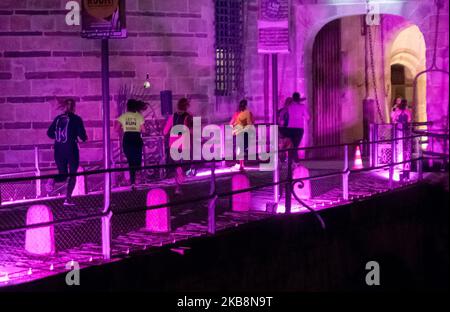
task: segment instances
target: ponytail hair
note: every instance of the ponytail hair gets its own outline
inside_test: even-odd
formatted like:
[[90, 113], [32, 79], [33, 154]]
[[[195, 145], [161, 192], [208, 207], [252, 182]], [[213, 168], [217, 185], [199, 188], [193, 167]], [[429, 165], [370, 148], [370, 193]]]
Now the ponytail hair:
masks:
[[74, 112], [76, 103], [74, 99], [72, 98], [67, 98], [60, 102], [57, 108], [63, 111], [65, 113], [69, 113], [69, 112], [73, 113]]
[[129, 99], [127, 103], [127, 111], [130, 112], [135, 112], [133, 113], [139, 112], [139, 113], [146, 110], [148, 106], [148, 105], [146, 102], [138, 100], [133, 99]]
[[238, 107], [237, 112], [241, 112], [246, 110], [248, 105], [248, 103], [246, 99], [242, 99], [239, 103]]

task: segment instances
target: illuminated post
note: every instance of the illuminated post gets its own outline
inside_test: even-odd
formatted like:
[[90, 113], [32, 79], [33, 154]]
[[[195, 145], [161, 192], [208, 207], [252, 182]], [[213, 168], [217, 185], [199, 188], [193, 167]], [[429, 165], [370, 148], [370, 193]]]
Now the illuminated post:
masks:
[[[417, 166], [418, 178], [419, 181], [423, 179], [423, 161], [422, 157], [423, 157], [422, 147], [419, 143], [418, 152], [418, 154], [417, 158], [418, 158], [417, 162]], [[420, 138], [417, 139], [420, 140]]]
[[[40, 176], [41, 174], [39, 164], [39, 147], [37, 146], [36, 145], [34, 149], [35, 153], [35, 162], [36, 176]], [[37, 179], [36, 182], [36, 198], [40, 197], [41, 195], [41, 179]]]
[[391, 133], [391, 164], [389, 168], [389, 189], [393, 189], [394, 170], [396, 161], [396, 124], [392, 124]]
[[[272, 111], [272, 121], [275, 126], [277, 123], [278, 99], [278, 69], [277, 54], [272, 54], [272, 102], [273, 106]], [[278, 146], [275, 146], [274, 148], [276, 152], [274, 156], [274, 161], [275, 167], [273, 173], [273, 182], [277, 184], [274, 185], [274, 202], [277, 203], [279, 202], [280, 187], [278, 183], [279, 181], [279, 171], [278, 150]], [[272, 142], [276, 140], [271, 139]], [[278, 133], [274, 134], [278, 136]]]
[[[211, 234], [215, 234], [216, 230], [216, 215], [215, 213], [217, 196], [214, 196], [214, 198], [210, 199], [208, 206], [208, 233]], [[214, 160], [211, 164], [211, 170], [210, 191], [210, 195], [212, 196], [216, 194], [216, 185], [215, 168], [215, 164]]]
[[[109, 87], [109, 44], [108, 39], [102, 39], [101, 43], [102, 49], [102, 91], [103, 107], [102, 111], [103, 115], [103, 136], [104, 158], [104, 169], [109, 170], [111, 166], [110, 132], [110, 104], [109, 100], [110, 96]], [[111, 212], [106, 216], [102, 217], [102, 251], [105, 260], [109, 260], [110, 256], [111, 226], [110, 227]], [[110, 212], [111, 178], [111, 174], [107, 171], [104, 175], [104, 202], [103, 213]]]
[[348, 200], [348, 195], [349, 191], [348, 186], [348, 180], [349, 174], [350, 174], [348, 170], [349, 168], [348, 149], [348, 145], [345, 145], [344, 148], [344, 165], [342, 178], [343, 188], [343, 198], [344, 200]]
[[285, 187], [285, 213], [290, 215], [291, 211], [291, 206], [292, 186], [293, 172], [292, 168], [293, 164], [293, 153], [297, 151], [293, 150], [289, 150], [288, 155], [288, 162], [287, 177], [287, 181]]

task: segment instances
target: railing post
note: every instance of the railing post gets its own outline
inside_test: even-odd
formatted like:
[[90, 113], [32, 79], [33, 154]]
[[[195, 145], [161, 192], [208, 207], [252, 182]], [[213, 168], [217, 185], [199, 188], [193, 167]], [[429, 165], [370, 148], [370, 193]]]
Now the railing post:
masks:
[[[110, 101], [109, 78], [109, 46], [108, 39], [102, 39], [101, 44], [102, 85], [103, 111], [103, 131], [104, 165], [104, 170], [109, 170], [111, 166], [111, 156], [110, 133]], [[111, 226], [110, 222], [112, 214], [110, 210], [111, 182], [111, 173], [107, 171], [104, 175], [104, 202], [103, 213], [108, 213], [106, 216], [102, 217], [102, 252], [105, 260], [109, 260], [111, 257]]]
[[210, 195], [215, 197], [210, 199], [209, 203], [208, 204], [208, 233], [211, 234], [215, 234], [216, 230], [216, 222], [215, 213], [217, 196], [213, 196], [216, 194], [216, 188], [215, 167], [215, 163], [214, 160], [211, 164], [211, 170], [210, 191]]
[[[271, 131], [271, 126], [269, 126], [269, 134], [271, 138], [269, 145], [269, 151], [270, 153], [274, 152], [274, 165], [275, 167], [273, 171], [273, 182], [275, 183], [274, 188], [274, 203], [279, 203], [280, 193], [280, 184], [277, 183], [280, 181], [280, 173], [279, 154], [278, 147], [279, 149], [278, 138], [278, 131]], [[271, 144], [273, 144], [273, 146], [270, 145]]]
[[422, 149], [420, 144], [419, 144], [418, 148], [417, 159], [418, 157], [417, 164], [418, 180], [421, 181], [423, 178], [423, 158], [422, 160], [423, 154]]
[[110, 210], [107, 215], [102, 217], [102, 249], [103, 259], [106, 260], [110, 260], [111, 258], [111, 221], [112, 213]]
[[292, 163], [293, 155], [294, 150], [289, 150], [288, 153], [288, 160], [287, 177], [287, 181], [285, 187], [285, 213], [290, 215], [291, 211], [291, 206], [292, 186], [293, 172], [292, 168], [293, 162]]
[[375, 166], [373, 164], [373, 149], [372, 144], [370, 144], [371, 141], [373, 141], [373, 131], [374, 129], [373, 124], [370, 124], [369, 127], [369, 159], [369, 166], [371, 167]]
[[[160, 136], [161, 154], [161, 163], [159, 164], [166, 164], [166, 157], [165, 142], [165, 138], [163, 135], [161, 138]], [[161, 167], [159, 171], [160, 177], [162, 179], [165, 177], [165, 173], [166, 171], [164, 167]]]
[[[39, 164], [39, 147], [37, 146], [35, 146], [34, 150], [35, 162], [36, 176], [40, 176], [41, 174]], [[36, 182], [36, 198], [40, 197], [41, 195], [41, 179], [37, 179]]]
[[389, 189], [391, 190], [393, 189], [393, 185], [394, 171], [396, 160], [396, 124], [392, 124], [391, 133], [391, 164], [389, 168]]
[[344, 165], [342, 177], [343, 189], [343, 198], [344, 200], [348, 200], [349, 196], [348, 180], [350, 172], [349, 171], [349, 166], [348, 149], [348, 145], [345, 145], [344, 148]]
[[221, 128], [221, 160], [222, 158], [221, 167], [224, 168], [225, 168], [226, 164], [225, 157], [225, 147], [226, 145], [225, 140], [226, 138], [225, 133], [225, 129], [226, 125], [224, 123]]

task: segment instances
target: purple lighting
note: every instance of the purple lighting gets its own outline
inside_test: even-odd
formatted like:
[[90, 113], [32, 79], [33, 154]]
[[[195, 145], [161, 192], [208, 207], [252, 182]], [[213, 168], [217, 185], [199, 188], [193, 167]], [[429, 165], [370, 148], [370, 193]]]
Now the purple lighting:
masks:
[[[370, 211], [373, 202], [422, 186], [439, 175], [448, 175], [448, 68], [449, 0], [332, 0], [310, 1], [284, 0], [135, 0], [99, 1], [127, 4], [127, 8], [94, 22], [102, 25], [104, 38], [87, 39], [85, 24], [66, 19], [65, 1], [0, 1], [0, 214], [0, 288], [67, 273], [75, 267], [94, 267], [141, 255], [156, 258], [165, 253], [184, 262], [201, 253], [178, 245], [219, 240], [265, 223], [287, 233], [292, 223], [322, 214], [333, 226], [344, 219], [350, 230], [359, 217], [379, 215]], [[352, 258], [333, 254], [325, 258], [361, 266]], [[285, 281], [294, 283], [297, 277], [309, 277], [318, 283], [323, 279], [319, 275], [293, 274]], [[170, 134], [171, 125], [185, 130], [186, 141]], [[369, 230], [364, 237], [382, 247], [384, 242]], [[331, 262], [325, 274], [345, 275]], [[179, 160], [168, 143], [182, 143]], [[279, 277], [273, 265], [261, 279]], [[120, 20], [120, 35], [107, 28]], [[410, 257], [408, 267], [425, 259]], [[296, 286], [276, 282], [272, 284], [296, 290]], [[350, 211], [346, 218], [335, 217], [342, 211]], [[231, 258], [232, 253], [221, 249], [220, 254]], [[368, 246], [363, 249], [372, 255], [378, 254]], [[117, 281], [126, 274], [111, 274]], [[284, 265], [290, 269], [310, 265]], [[253, 274], [260, 264], [245, 273]], [[337, 245], [317, 244], [319, 248]], [[305, 261], [317, 265], [322, 261]]]
[[[35, 254], [42, 255], [49, 255], [55, 253], [54, 230], [53, 224], [52, 226], [48, 226], [35, 229], [29, 229], [26, 231], [25, 248], [28, 252]], [[45, 223], [53, 221], [53, 215], [50, 208], [44, 205], [34, 205], [29, 208], [27, 214], [27, 225], [39, 224], [40, 223]]]

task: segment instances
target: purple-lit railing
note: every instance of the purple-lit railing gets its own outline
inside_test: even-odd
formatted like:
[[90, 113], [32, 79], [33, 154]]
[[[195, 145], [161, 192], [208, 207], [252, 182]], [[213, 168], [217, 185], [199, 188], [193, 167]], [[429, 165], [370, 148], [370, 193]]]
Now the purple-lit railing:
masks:
[[[361, 143], [356, 143], [325, 146], [308, 147], [275, 151], [276, 154], [287, 153], [287, 165], [277, 164], [274, 175], [278, 177], [270, 181], [236, 190], [219, 190], [217, 186], [218, 166], [226, 161], [224, 158], [212, 161], [192, 161], [184, 164], [210, 167], [209, 181], [210, 185], [208, 193], [181, 200], [170, 200], [166, 203], [151, 205], [134, 204], [135, 192], [119, 191], [114, 193], [116, 204], [103, 211], [102, 193], [83, 196], [78, 199], [83, 204], [70, 210], [70, 208], [61, 208], [62, 198], [44, 198], [36, 202], [9, 203], [0, 208], [0, 219], [9, 221], [0, 222], [0, 247], [3, 260], [0, 256], [0, 269], [3, 262], [8, 262], [8, 252], [23, 252], [23, 237], [30, 231], [50, 228], [55, 228], [59, 238], [68, 242], [56, 241], [57, 252], [41, 257], [40, 266], [34, 266], [35, 270], [47, 271], [50, 267], [54, 269], [57, 255], [87, 243], [77, 236], [90, 231], [89, 237], [94, 237], [95, 243], [102, 247], [100, 253], [85, 259], [84, 265], [110, 258], [112, 253], [116, 256], [129, 253], [130, 249], [121, 249], [120, 243], [113, 243], [131, 229], [141, 227], [143, 214], [152, 210], [164, 208], [171, 209], [196, 203], [207, 203], [206, 234], [214, 234], [217, 230], [216, 222], [221, 200], [240, 194], [255, 192], [263, 189], [280, 187], [284, 194], [273, 202], [267, 201], [266, 212], [281, 212], [284, 198], [285, 213], [293, 212], [293, 200], [316, 215], [322, 227], [326, 226], [316, 208], [324, 207], [324, 203], [311, 203], [299, 197], [296, 192], [308, 183], [338, 178], [340, 191], [338, 196], [333, 203], [346, 203], [350, 200], [356, 200], [360, 197], [368, 196], [382, 190], [373, 190], [364, 195], [350, 195], [350, 180], [352, 176], [388, 169], [387, 186], [382, 191], [392, 190], [396, 186], [395, 179], [395, 170], [402, 171], [405, 164], [409, 164], [410, 169], [405, 171], [412, 171], [412, 165], [416, 164], [417, 181], [422, 180], [422, 162], [425, 158], [420, 147], [416, 158], [410, 157], [397, 161], [394, 156], [389, 164], [371, 165], [361, 168], [352, 168], [350, 159], [353, 152]], [[314, 160], [307, 155], [319, 155], [325, 149], [334, 149], [341, 152], [335, 153], [342, 156], [334, 167], [326, 172], [307, 176], [294, 176], [296, 167], [293, 162], [293, 153], [303, 152], [306, 156], [299, 164]], [[56, 216], [44, 222], [24, 222], [24, 214], [30, 205], [48, 205]], [[422, 133], [409, 136], [363, 143], [368, 145], [390, 143], [393, 151], [397, 150], [396, 145], [400, 142], [418, 140], [427, 133]], [[41, 175], [32, 177], [0, 178], [0, 184], [36, 181], [41, 181], [56, 177], [58, 175]], [[84, 177], [97, 175], [102, 176], [106, 173], [123, 173], [129, 168], [113, 168], [108, 170], [92, 170], [78, 173], [73, 176]], [[178, 164], [168, 165], [161, 164], [142, 167], [140, 170], [167, 170], [175, 168]], [[111, 229], [105, 229], [98, 220], [107, 217], [113, 219], [112, 234], [104, 235], [105, 231], [110, 233]], [[127, 224], [121, 228], [119, 220], [126, 220]], [[408, 144], [410, 149], [415, 144]], [[12, 242], [8, 244], [8, 236]], [[75, 237], [68, 237], [74, 233]], [[318, 182], [319, 185], [326, 182]]]

